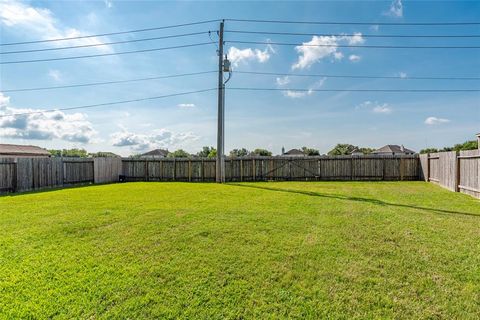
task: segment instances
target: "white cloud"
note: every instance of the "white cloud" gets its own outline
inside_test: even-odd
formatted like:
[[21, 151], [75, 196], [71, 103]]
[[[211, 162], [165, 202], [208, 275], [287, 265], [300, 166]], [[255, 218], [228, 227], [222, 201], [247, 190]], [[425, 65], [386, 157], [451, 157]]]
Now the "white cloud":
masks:
[[361, 33], [354, 33], [354, 36], [313, 36], [311, 40], [307, 42], [303, 42], [302, 46], [296, 46], [295, 49], [299, 54], [297, 62], [292, 65], [292, 69], [304, 69], [308, 68], [317, 62], [325, 58], [331, 57], [335, 60], [341, 60], [345, 55], [337, 49], [339, 44], [357, 45], [365, 42], [365, 41]]
[[[18, 139], [31, 139], [38, 140], [59, 139], [67, 141], [83, 143], [91, 142], [94, 137], [97, 133], [93, 128], [92, 124], [87, 120], [87, 116], [81, 113], [67, 114], [61, 111], [47, 112], [42, 112], [42, 110], [29, 108], [14, 108], [9, 105], [9, 98], [0, 93], [0, 117], [0, 136]], [[21, 113], [28, 113], [30, 112], [36, 112], [29, 114], [13, 115]]]
[[[87, 35], [81, 31], [74, 28], [66, 28], [56, 19], [51, 11], [45, 8], [34, 7], [19, 1], [11, 0], [13, 1], [0, 1], [0, 26], [11, 29], [17, 33], [23, 34], [24, 37], [45, 39], [65, 38], [82, 36]], [[86, 38], [54, 42], [51, 45], [62, 46], [98, 44], [103, 42], [97, 37]], [[98, 46], [97, 49], [104, 52], [113, 52], [112, 46]], [[104, 42], [108, 39], [102, 38]]]
[[112, 8], [113, 6], [113, 1], [109, 0], [104, 0], [104, 3], [107, 8]]
[[194, 108], [195, 106], [195, 104], [191, 103], [183, 103], [176, 105], [180, 108]]
[[122, 131], [116, 132], [111, 135], [111, 141], [113, 146], [122, 147], [129, 147], [135, 151], [142, 151], [159, 148], [172, 148], [172, 149], [184, 147], [188, 144], [199, 139], [200, 138], [191, 132], [179, 133], [175, 133], [166, 129], [159, 129], [151, 131], [149, 134], [139, 134], [130, 132], [123, 128]]
[[388, 11], [384, 12], [384, 15], [399, 18], [403, 17], [403, 7], [402, 0], [392, 0], [390, 7]]
[[400, 72], [399, 71], [398, 76], [403, 79], [406, 78], [407, 78], [407, 74], [404, 72]]
[[382, 104], [384, 105], [379, 105], [375, 106], [372, 110], [372, 112], [376, 113], [389, 114], [393, 111], [392, 110], [389, 106], [388, 108], [388, 104]]
[[59, 70], [51, 69], [48, 72], [48, 76], [54, 80], [55, 81], [59, 82], [61, 81], [63, 77], [61, 72]]
[[360, 32], [356, 32], [352, 35], [354, 36], [345, 36], [342, 38], [347, 40], [349, 45], [355, 45], [362, 44], [366, 41], [365, 40]]
[[230, 47], [227, 55], [233, 66], [237, 67], [240, 63], [246, 64], [251, 61], [256, 61], [260, 63], [265, 63], [271, 58], [271, 54], [275, 54], [275, 51], [271, 45], [267, 45], [267, 46], [264, 50], [247, 48], [245, 49], [239, 49], [235, 47]]
[[276, 82], [278, 86], [283, 86], [289, 84], [291, 81], [289, 77], [290, 76], [286, 76], [282, 77], [278, 77], [276, 78]]
[[360, 104], [355, 107], [356, 110], [365, 109], [367, 109], [374, 113], [381, 114], [389, 114], [393, 112], [393, 110], [389, 105], [388, 103], [384, 103], [382, 104], [377, 101], [364, 101], [364, 102]]
[[438, 125], [450, 122], [450, 120], [448, 119], [443, 118], [439, 118], [431, 116], [432, 117], [428, 117], [424, 122], [425, 124], [430, 125]]
[[357, 62], [361, 60], [361, 57], [357, 55], [352, 54], [352, 55], [349, 56], [349, 60], [353, 62]]
[[300, 98], [311, 95], [316, 91], [314, 90], [318, 89], [323, 86], [325, 81], [327, 81], [325, 77], [315, 82], [309, 86], [308, 90], [304, 91], [287, 90], [283, 91], [284, 96], [291, 98]]
[[379, 25], [372, 25], [371, 27], [370, 25], [370, 30], [375, 31], [375, 32], [379, 31]]

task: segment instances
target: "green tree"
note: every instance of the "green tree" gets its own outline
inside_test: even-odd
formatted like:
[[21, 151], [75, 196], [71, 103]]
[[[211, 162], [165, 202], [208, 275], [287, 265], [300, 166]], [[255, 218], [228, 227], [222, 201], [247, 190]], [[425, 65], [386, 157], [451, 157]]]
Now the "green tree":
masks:
[[208, 155], [208, 158], [216, 158], [217, 154], [217, 150], [214, 148], [213, 147]]
[[201, 151], [197, 153], [197, 156], [202, 157], [208, 157], [209, 155], [214, 149], [213, 147], [205, 146], [204, 146]]
[[249, 151], [247, 149], [243, 148], [239, 149], [234, 149], [230, 151], [230, 156], [233, 157], [243, 157], [248, 155], [249, 153]]
[[168, 157], [173, 158], [186, 158], [190, 157], [190, 154], [182, 149], [179, 149], [173, 152], [170, 152], [168, 155]]
[[420, 150], [420, 154], [429, 153], [441, 152], [456, 151], [474, 150], [478, 149], [478, 142], [474, 140], [470, 140], [460, 144], [455, 144], [452, 148], [451, 146], [445, 147], [441, 149], [433, 148], [427, 148]]
[[350, 155], [354, 149], [355, 149], [359, 148], [355, 146], [350, 144], [337, 144], [333, 149], [328, 152], [328, 155]]
[[100, 157], [120, 157], [120, 156], [114, 153], [110, 152], [98, 152], [96, 153], [91, 153], [88, 155], [95, 158]]
[[53, 157], [77, 157], [84, 158], [88, 157], [88, 155], [87, 150], [74, 148], [75, 149], [69, 149], [55, 150], [57, 149], [48, 150]]
[[478, 149], [478, 142], [474, 140], [470, 140], [472, 141], [467, 141], [461, 144], [455, 144], [453, 148], [453, 150], [458, 151], [473, 150]]
[[308, 148], [304, 146], [305, 147], [301, 147], [303, 148], [301, 149], [304, 154], [308, 156], [316, 156], [320, 155], [319, 150], [311, 148]]
[[420, 154], [433, 153], [435, 153], [439, 151], [437, 148], [426, 148], [421, 150], [420, 149]]
[[359, 148], [359, 151], [363, 153], [364, 154], [370, 154], [374, 151], [376, 150], [373, 148], [365, 147], [361, 147], [363, 148]]
[[272, 152], [269, 151], [265, 149], [258, 148], [254, 150], [250, 153], [250, 155], [255, 156], [272, 156]]

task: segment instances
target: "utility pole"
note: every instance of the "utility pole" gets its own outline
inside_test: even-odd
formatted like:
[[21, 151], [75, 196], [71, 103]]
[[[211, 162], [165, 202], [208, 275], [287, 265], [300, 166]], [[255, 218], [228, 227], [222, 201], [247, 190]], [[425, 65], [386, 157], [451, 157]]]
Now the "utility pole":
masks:
[[217, 147], [216, 170], [216, 183], [225, 183], [225, 170], [224, 147], [224, 91], [225, 87], [223, 77], [224, 77], [223, 70], [223, 48], [224, 20], [220, 21], [219, 38], [219, 42], [218, 55], [219, 59], [218, 80], [218, 114], [217, 137]]

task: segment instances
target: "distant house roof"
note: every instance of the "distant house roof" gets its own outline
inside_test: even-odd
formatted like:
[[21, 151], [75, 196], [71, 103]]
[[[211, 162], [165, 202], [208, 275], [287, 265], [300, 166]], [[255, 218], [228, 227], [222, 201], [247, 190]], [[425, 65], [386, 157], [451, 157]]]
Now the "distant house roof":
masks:
[[356, 146], [351, 152], [351, 154], [363, 154], [362, 150], [361, 152]]
[[164, 149], [157, 149], [150, 151], [146, 153], [139, 155], [142, 157], [167, 157], [169, 151]]
[[37, 146], [27, 145], [0, 144], [0, 156], [30, 156], [34, 157], [36, 156], [49, 157], [50, 153], [47, 150]]
[[413, 154], [415, 153], [415, 151], [402, 147], [404, 146], [394, 145], [386, 145], [378, 149], [373, 152], [374, 154], [379, 153], [391, 153], [400, 154], [404, 153]]
[[296, 149], [292, 149], [284, 153], [284, 155], [300, 156], [304, 156], [305, 155], [302, 150]]

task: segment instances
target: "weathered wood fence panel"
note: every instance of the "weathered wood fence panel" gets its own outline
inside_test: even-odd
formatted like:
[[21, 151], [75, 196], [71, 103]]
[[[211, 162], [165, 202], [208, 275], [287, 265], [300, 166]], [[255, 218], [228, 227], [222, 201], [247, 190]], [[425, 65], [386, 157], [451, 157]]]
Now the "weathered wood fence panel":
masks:
[[459, 154], [459, 169], [458, 188], [460, 192], [468, 194], [478, 198], [480, 198], [480, 150], [473, 150], [469, 151], [461, 151]]
[[[420, 174], [419, 165], [419, 158], [415, 156], [348, 156], [330, 157], [322, 156], [320, 157], [263, 157], [227, 158], [225, 164], [226, 168], [225, 173], [226, 181], [256, 181], [279, 180], [298, 180], [302, 181], [315, 180], [417, 180]], [[215, 160], [198, 158], [192, 159], [166, 159], [124, 159], [122, 173], [127, 181], [215, 181]]]
[[0, 192], [11, 192], [15, 191], [16, 187], [15, 188], [16, 180], [15, 175], [16, 167], [14, 159], [6, 158], [2, 158], [4, 159], [0, 159]]
[[107, 183], [118, 182], [119, 177], [122, 173], [122, 162], [121, 158], [94, 158], [94, 169], [93, 167], [94, 175], [94, 183]]
[[420, 155], [420, 178], [423, 180], [433, 182], [449, 190], [465, 193], [480, 198], [480, 150], [472, 150], [470, 151], [433, 153]]
[[102, 183], [118, 181], [121, 170], [121, 159], [116, 159], [110, 158], [106, 159], [98, 158], [94, 159], [70, 158], [0, 158], [0, 192], [19, 192], [66, 186], [69, 185], [95, 183]]

